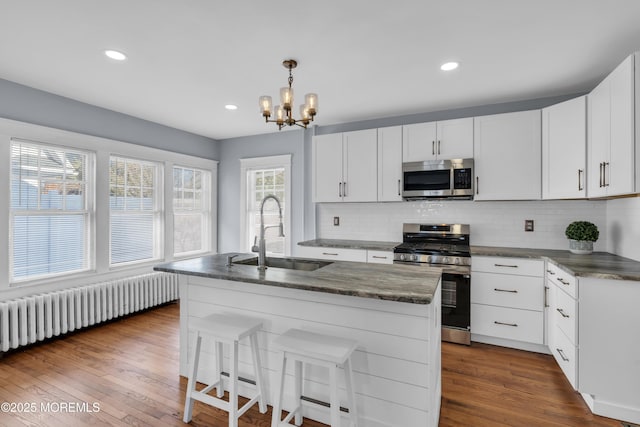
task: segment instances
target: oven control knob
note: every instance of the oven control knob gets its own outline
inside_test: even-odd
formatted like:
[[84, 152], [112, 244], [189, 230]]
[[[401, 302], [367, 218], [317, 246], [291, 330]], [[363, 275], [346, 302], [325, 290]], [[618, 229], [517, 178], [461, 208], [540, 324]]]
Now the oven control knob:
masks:
[[461, 261], [460, 258], [455, 258], [455, 262], [453, 262], [457, 265], [460, 265]]
[[411, 255], [411, 259], [412, 261], [416, 261], [418, 260], [418, 256], [414, 254], [415, 255]]
[[450, 261], [449, 257], [443, 257], [442, 262], [444, 264], [449, 264], [450, 262]]
[[404, 254], [400, 254], [400, 257], [399, 257], [401, 261], [404, 261], [405, 260], [405, 256]]

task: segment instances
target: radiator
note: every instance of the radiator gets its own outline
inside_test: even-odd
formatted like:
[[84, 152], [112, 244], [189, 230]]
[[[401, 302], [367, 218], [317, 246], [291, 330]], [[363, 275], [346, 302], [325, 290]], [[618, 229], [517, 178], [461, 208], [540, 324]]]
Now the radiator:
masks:
[[155, 272], [118, 280], [71, 288], [43, 294], [38, 294], [12, 300], [0, 301], [0, 351], [5, 352], [12, 349], [66, 333], [178, 299], [178, 276], [170, 273]]

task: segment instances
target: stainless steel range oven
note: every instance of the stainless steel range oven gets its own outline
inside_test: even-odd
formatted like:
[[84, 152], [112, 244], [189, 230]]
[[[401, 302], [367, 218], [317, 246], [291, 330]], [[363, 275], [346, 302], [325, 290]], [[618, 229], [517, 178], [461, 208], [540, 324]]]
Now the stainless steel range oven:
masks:
[[470, 345], [470, 269], [471, 263], [469, 238], [470, 226], [463, 224], [403, 224], [403, 243], [394, 249], [394, 263], [415, 264], [442, 268], [442, 340]]

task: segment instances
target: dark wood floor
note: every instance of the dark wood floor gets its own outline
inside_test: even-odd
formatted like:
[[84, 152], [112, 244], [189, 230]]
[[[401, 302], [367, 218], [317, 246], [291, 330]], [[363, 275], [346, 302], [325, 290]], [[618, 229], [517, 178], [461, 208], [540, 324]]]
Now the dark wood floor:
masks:
[[[0, 412], [0, 426], [76, 426], [93, 425], [180, 426], [186, 381], [178, 376], [178, 304], [171, 304], [144, 313], [6, 354], [0, 361], [0, 402], [12, 402], [17, 412]], [[440, 426], [620, 426], [620, 422], [592, 415], [577, 393], [573, 391], [550, 356], [478, 344], [468, 347], [443, 343], [443, 394]], [[192, 426], [227, 426], [227, 414], [196, 402]], [[265, 427], [270, 425], [270, 411], [262, 416], [255, 406], [240, 420], [240, 427]], [[305, 420], [304, 427], [322, 427], [320, 423]], [[26, 413], [24, 405], [36, 411]], [[82, 401], [89, 406], [82, 408]]]

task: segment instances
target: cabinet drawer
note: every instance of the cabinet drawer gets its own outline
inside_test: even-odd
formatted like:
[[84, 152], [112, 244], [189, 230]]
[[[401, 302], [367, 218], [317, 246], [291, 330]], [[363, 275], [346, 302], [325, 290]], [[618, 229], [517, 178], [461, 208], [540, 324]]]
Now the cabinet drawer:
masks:
[[577, 389], [577, 370], [578, 366], [577, 361], [578, 353], [576, 348], [558, 326], [554, 331], [554, 346], [550, 349], [559, 366], [560, 366], [566, 377], [574, 389]]
[[559, 290], [558, 287], [563, 285], [556, 285], [555, 304], [556, 307], [554, 315], [556, 324], [566, 335], [573, 345], [577, 344], [576, 323], [577, 325], [578, 302], [566, 293]]
[[360, 249], [337, 248], [331, 247], [320, 247], [300, 246], [298, 249], [299, 256], [307, 258], [346, 261], [367, 262], [367, 251]]
[[539, 311], [543, 311], [543, 294], [544, 290], [543, 283], [544, 278], [527, 276], [518, 276], [479, 272], [473, 272], [471, 280], [471, 302], [476, 303], [506, 307]]
[[574, 299], [578, 297], [577, 281], [576, 277], [568, 273], [557, 266], [551, 263], [547, 263], [546, 274], [547, 278], [557, 285], [561, 289], [571, 295]]
[[543, 314], [542, 312], [491, 306], [479, 304], [471, 304], [471, 332], [475, 334], [527, 342], [539, 344], [543, 344]]
[[544, 261], [540, 260], [517, 258], [495, 257], [480, 257], [474, 256], [472, 259], [472, 271], [492, 273], [497, 273], [515, 275], [544, 277]]
[[367, 263], [393, 264], [393, 252], [389, 251], [381, 251], [367, 250]]

